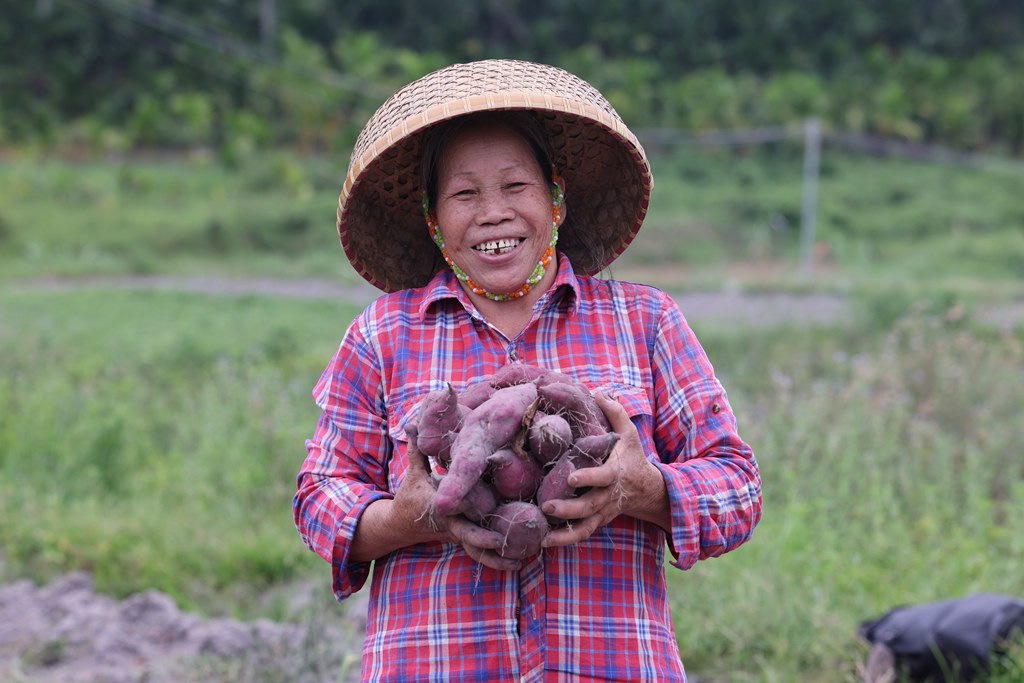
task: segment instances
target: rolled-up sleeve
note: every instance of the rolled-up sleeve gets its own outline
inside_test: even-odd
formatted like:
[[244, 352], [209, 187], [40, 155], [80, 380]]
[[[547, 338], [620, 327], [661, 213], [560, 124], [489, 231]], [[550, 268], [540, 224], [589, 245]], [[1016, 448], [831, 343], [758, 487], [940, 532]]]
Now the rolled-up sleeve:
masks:
[[722, 555], [750, 539], [762, 513], [761, 479], [754, 453], [738, 434], [736, 420], [725, 391], [717, 378], [703, 349], [674, 302], [666, 306], [662, 315], [652, 357], [655, 404], [655, 443], [662, 460], [658, 465], [665, 479], [671, 507], [672, 525], [669, 541], [674, 565], [685, 570], [699, 560]]
[[343, 599], [361, 588], [368, 578], [370, 563], [350, 562], [350, 550], [359, 520], [366, 507], [376, 500], [392, 496], [387, 484], [387, 464], [391, 449], [386, 427], [387, 418], [381, 385], [378, 359], [357, 318], [347, 332], [337, 352], [321, 376], [313, 391], [315, 401], [322, 411], [314, 434], [306, 443], [307, 455], [297, 477], [297, 491], [293, 499], [293, 512], [295, 524], [303, 543], [330, 563], [333, 569], [333, 589], [338, 599]]

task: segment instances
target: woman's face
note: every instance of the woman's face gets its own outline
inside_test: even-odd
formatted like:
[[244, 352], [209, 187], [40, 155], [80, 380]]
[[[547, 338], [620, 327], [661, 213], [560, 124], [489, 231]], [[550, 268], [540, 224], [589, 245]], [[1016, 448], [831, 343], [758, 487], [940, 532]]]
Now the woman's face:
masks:
[[[552, 187], [549, 179], [545, 178], [529, 145], [518, 133], [500, 124], [485, 123], [459, 131], [449, 142], [440, 160], [435, 215], [450, 257], [481, 287], [495, 294], [505, 294], [519, 289], [527, 280], [549, 245], [552, 233]], [[556, 269], [553, 264], [533, 290], [542, 292], [553, 283]]]

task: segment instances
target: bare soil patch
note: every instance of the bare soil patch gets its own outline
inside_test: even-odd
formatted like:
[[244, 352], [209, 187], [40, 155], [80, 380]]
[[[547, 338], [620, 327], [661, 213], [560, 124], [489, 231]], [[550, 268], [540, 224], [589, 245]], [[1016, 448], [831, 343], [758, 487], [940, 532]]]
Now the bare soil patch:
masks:
[[95, 591], [89, 574], [74, 572], [44, 587], [23, 579], [0, 587], [0, 680], [24, 683], [203, 683], [222, 681], [257, 683], [342, 683], [358, 679], [358, 662], [351, 653], [359, 653], [366, 616], [357, 616], [338, 623], [287, 624], [264, 620], [246, 622], [225, 618], [207, 619], [180, 611], [170, 597], [158, 591], [146, 591], [119, 601]]

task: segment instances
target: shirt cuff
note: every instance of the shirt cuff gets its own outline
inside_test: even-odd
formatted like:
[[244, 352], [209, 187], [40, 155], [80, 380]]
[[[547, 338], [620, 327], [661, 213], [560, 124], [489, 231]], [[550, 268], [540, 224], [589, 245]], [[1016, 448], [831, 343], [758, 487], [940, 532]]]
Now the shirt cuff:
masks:
[[350, 561], [351, 548], [359, 520], [367, 507], [374, 501], [393, 497], [389, 492], [373, 490], [361, 495], [357, 503], [339, 520], [339, 527], [335, 538], [332, 557], [333, 591], [337, 600], [344, 600], [363, 587], [368, 578], [372, 562], [360, 562]]
[[701, 559], [719, 556], [739, 546], [749, 539], [761, 515], [759, 482], [749, 480], [749, 467], [757, 467], [754, 463], [738, 456], [742, 463], [738, 463], [726, 456], [698, 458], [675, 464], [657, 464], [665, 479], [669, 498], [672, 527], [668, 536], [668, 542], [674, 565], [681, 569], [688, 569]]

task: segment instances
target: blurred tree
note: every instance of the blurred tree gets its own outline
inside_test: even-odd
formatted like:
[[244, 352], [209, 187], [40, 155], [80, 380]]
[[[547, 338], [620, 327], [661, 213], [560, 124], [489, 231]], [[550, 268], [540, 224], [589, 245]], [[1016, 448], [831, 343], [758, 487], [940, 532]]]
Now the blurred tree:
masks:
[[0, 116], [7, 140], [57, 138], [62, 125], [87, 117], [95, 125], [122, 128], [148, 144], [174, 144], [182, 129], [175, 117], [187, 116], [192, 123], [184, 128], [217, 144], [224, 144], [241, 112], [273, 123], [279, 141], [306, 140], [315, 145], [342, 144], [351, 137], [351, 121], [378, 105], [394, 86], [445, 63], [490, 57], [535, 59], [573, 69], [602, 89], [635, 125], [752, 126], [813, 113], [834, 125], [973, 147], [1001, 144], [1019, 152], [1024, 142], [1020, 70], [1024, 67], [1024, 3], [1014, 0], [770, 0], [752, 4], [741, 0], [468, 0], [454, 4], [444, 0], [291, 0], [37, 0], [26, 2], [5, 1], [0, 26]]

